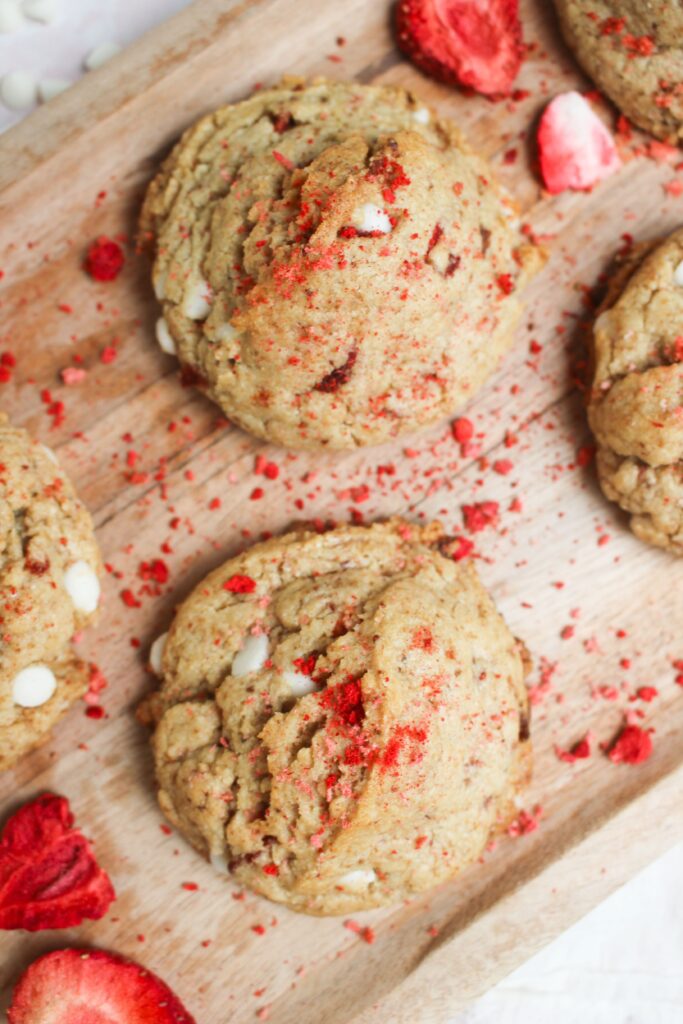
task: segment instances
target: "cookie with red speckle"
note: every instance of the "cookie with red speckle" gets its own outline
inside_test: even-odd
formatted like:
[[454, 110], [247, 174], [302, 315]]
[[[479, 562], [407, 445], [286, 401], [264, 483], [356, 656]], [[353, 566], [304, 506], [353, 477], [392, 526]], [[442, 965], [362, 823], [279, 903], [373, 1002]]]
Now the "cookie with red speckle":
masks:
[[510, 344], [521, 311], [519, 293], [538, 261], [538, 252], [517, 234], [509, 205], [496, 188], [487, 165], [470, 151], [453, 125], [436, 119], [411, 93], [395, 88], [291, 79], [204, 118], [184, 135], [149, 188], [141, 219], [141, 236], [154, 250], [153, 286], [164, 311], [156, 331], [163, 350], [178, 355], [186, 380], [203, 388], [233, 421], [255, 435], [292, 448], [346, 448], [379, 443], [430, 424], [472, 399]]
[[633, 123], [660, 138], [676, 144], [683, 138], [683, 5], [669, 0], [554, 0], [566, 40], [583, 68], [599, 87]]
[[635, 247], [616, 274], [593, 327], [593, 378], [588, 407], [590, 423], [597, 441], [597, 469], [603, 492], [630, 514], [631, 527], [640, 539], [683, 556], [683, 230], [678, 230], [666, 240]]
[[394, 902], [452, 877], [481, 855], [492, 833], [508, 824], [516, 813], [514, 799], [530, 771], [529, 712], [525, 684], [525, 651], [508, 629], [470, 564], [449, 557], [453, 546], [437, 524], [421, 528], [395, 521], [366, 527], [341, 527], [325, 533], [296, 532], [258, 544], [211, 573], [180, 606], [168, 634], [155, 641], [150, 659], [161, 686], [140, 712], [156, 724], [153, 742], [160, 805], [169, 819], [216, 868], [271, 899], [310, 914], [339, 914]]
[[24, 430], [12, 428], [0, 413], [0, 770], [9, 768], [20, 757], [45, 741], [53, 725], [88, 688], [88, 667], [76, 657], [71, 642], [73, 635], [93, 619], [100, 597], [99, 575], [101, 562], [91, 519], [50, 449], [32, 440]]

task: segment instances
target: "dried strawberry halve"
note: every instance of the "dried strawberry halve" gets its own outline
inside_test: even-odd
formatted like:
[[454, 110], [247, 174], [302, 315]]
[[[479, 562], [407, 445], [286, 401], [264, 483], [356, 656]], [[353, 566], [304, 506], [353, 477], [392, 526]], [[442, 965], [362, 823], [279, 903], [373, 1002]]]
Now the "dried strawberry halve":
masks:
[[555, 194], [567, 189], [587, 190], [619, 169], [621, 163], [612, 135], [585, 98], [574, 90], [557, 96], [547, 106], [539, 123], [537, 139], [541, 172], [544, 185], [549, 192]]
[[523, 50], [521, 25], [518, 14], [518, 0], [400, 0], [396, 13], [398, 44], [406, 55], [425, 73], [444, 82], [466, 86], [488, 96], [501, 96], [509, 94], [522, 62]]

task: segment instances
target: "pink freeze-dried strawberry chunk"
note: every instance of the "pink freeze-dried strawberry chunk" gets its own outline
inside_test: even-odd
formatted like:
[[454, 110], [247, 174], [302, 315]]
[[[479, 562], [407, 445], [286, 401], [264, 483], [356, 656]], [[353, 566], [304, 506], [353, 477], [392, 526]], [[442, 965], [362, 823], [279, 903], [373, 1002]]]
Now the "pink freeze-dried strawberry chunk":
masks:
[[31, 964], [21, 977], [15, 989], [8, 1013], [9, 1024], [195, 1024], [194, 1019], [167, 985], [149, 970], [120, 956], [99, 950], [62, 949], [46, 954]]
[[80, 924], [85, 919], [99, 919], [105, 914], [116, 895], [109, 878], [96, 861], [90, 843], [80, 831], [73, 827], [74, 820], [66, 798], [46, 794], [20, 808], [8, 821], [0, 838], [0, 929], [23, 929], [31, 931], [71, 927]]
[[521, 25], [518, 14], [518, 0], [400, 0], [396, 12], [398, 44], [409, 58], [427, 74], [442, 81], [464, 85], [488, 96], [508, 95], [520, 68], [523, 52]]
[[619, 169], [621, 163], [611, 134], [583, 96], [573, 91], [556, 96], [547, 106], [540, 120], [537, 137], [542, 178], [547, 191], [556, 194], [568, 189], [587, 190]]

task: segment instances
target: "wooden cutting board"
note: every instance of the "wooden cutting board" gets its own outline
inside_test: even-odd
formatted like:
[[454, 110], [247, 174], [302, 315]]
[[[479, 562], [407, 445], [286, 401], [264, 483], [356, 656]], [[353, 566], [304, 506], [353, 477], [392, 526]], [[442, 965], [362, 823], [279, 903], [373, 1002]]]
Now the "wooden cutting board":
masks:
[[[13, 351], [19, 364], [11, 382], [0, 386], [0, 405], [41, 440], [55, 448], [93, 514], [109, 571], [100, 623], [80, 644], [109, 680], [105, 718], [93, 722], [79, 705], [56, 732], [53, 741], [0, 778], [0, 816], [42, 790], [65, 793], [116, 885], [118, 899], [106, 919], [65, 933], [4, 933], [0, 939], [0, 987], [6, 1003], [13, 978], [37, 953], [66, 944], [98, 944], [138, 958], [168, 980], [202, 1024], [268, 1019], [275, 1023], [443, 1022], [683, 835], [683, 693], [671, 661], [683, 657], [681, 563], [638, 543], [598, 490], [592, 468], [577, 464], [577, 452], [588, 440], [581, 398], [573, 386], [573, 363], [582, 343], [587, 291], [598, 283], [626, 232], [640, 240], [676, 227], [682, 203], [663, 190], [675, 162], [631, 154], [618, 174], [590, 194], [543, 195], [533, 168], [533, 125], [549, 95], [585, 84], [559, 39], [549, 2], [521, 3], [529, 54], [517, 84], [530, 95], [515, 102], [494, 103], [431, 83], [399, 58], [389, 31], [389, 8], [383, 1], [201, 0], [0, 139], [0, 351]], [[514, 631], [527, 642], [533, 656], [535, 775], [524, 809], [542, 808], [537, 830], [504, 840], [462, 878], [402, 907], [356, 916], [377, 933], [370, 945], [338, 919], [308, 920], [236, 889], [202, 862], [179, 836], [162, 834], [145, 733], [132, 716], [136, 703], [152, 684], [144, 663], [149, 644], [167, 625], [174, 605], [204, 574], [248, 541], [302, 518], [347, 520], [354, 508], [368, 520], [397, 513], [461, 526], [461, 506], [475, 499], [500, 502], [500, 525], [475, 535], [481, 574]], [[406, 84], [460, 124], [474, 145], [486, 154], [551, 253], [548, 265], [531, 289], [516, 347], [470, 409], [485, 462], [462, 458], [446, 423], [417, 438], [354, 454], [313, 456], [270, 449], [218, 421], [215, 407], [179, 383], [174, 362], [161, 353], [152, 337], [156, 312], [145, 258], [132, 255], [116, 284], [96, 285], [81, 270], [84, 248], [98, 233], [132, 235], [144, 185], [178, 133], [202, 113], [286, 72]], [[613, 765], [600, 749], [635, 707], [654, 730], [654, 756], [640, 767]], [[157, 595], [139, 578], [140, 564], [163, 557], [171, 576]], [[572, 766], [555, 756], [591, 730], [593, 756]], [[257, 451], [279, 464], [280, 478], [269, 482], [253, 472]], [[79, 364], [87, 370], [85, 382], [65, 387], [59, 371]], [[55, 428], [42, 389], [64, 405], [64, 422]], [[644, 683], [660, 691], [650, 704], [628, 699]], [[126, 607], [120, 593], [129, 587], [139, 598], [140, 608]], [[513, 462], [507, 476], [491, 470], [499, 458]], [[116, 347], [115, 362], [101, 362], [106, 346]]]

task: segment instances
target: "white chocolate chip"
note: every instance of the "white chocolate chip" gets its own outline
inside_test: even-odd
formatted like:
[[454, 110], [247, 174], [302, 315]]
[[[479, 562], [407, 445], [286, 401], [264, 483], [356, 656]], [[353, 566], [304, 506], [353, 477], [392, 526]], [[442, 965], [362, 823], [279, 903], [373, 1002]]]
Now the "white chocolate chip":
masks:
[[39, 446], [43, 452], [54, 464], [58, 465], [58, 459], [56, 455], [53, 450], [44, 444], [40, 444]]
[[10, 33], [15, 31], [24, 24], [24, 19], [17, 0], [0, 0], [0, 33]]
[[156, 298], [160, 302], [166, 298], [166, 286], [167, 274], [154, 274], [153, 281], [153, 287]]
[[176, 346], [167, 324], [166, 319], [162, 317], [157, 320], [156, 327], [156, 337], [161, 350], [170, 355], [176, 355]]
[[228, 870], [228, 864], [227, 859], [223, 854], [210, 853], [210, 862], [215, 871], [221, 874], [226, 874]]
[[162, 672], [163, 658], [168, 636], [168, 631], [162, 634], [152, 643], [149, 654], [149, 666], [156, 676], [161, 676]]
[[15, 71], [5, 75], [0, 83], [0, 99], [9, 109], [18, 111], [30, 108], [37, 100], [37, 83], [33, 75], [24, 71]]
[[97, 575], [88, 563], [79, 559], [68, 567], [64, 575], [64, 584], [76, 610], [90, 615], [96, 610], [100, 596], [100, 585]]
[[677, 266], [674, 271], [674, 281], [676, 285], [683, 286], [683, 260]]
[[49, 24], [54, 21], [58, 13], [58, 5], [57, 0], [24, 0], [22, 8], [26, 17], [44, 24]]
[[352, 224], [357, 230], [365, 232], [372, 232], [377, 231], [385, 234], [390, 232], [392, 228], [390, 220], [388, 216], [381, 208], [370, 203], [366, 203], [362, 206], [354, 210], [352, 218]]
[[98, 45], [89, 53], [84, 62], [84, 65], [87, 70], [96, 70], [112, 58], [121, 52], [121, 47], [116, 43], [112, 41], [105, 41]]
[[57, 686], [56, 679], [53, 673], [45, 664], [34, 664], [19, 672], [12, 682], [12, 694], [14, 703], [25, 708], [31, 708], [38, 707], [46, 703], [53, 695]]
[[233, 660], [231, 671], [233, 677], [239, 677], [260, 670], [268, 659], [269, 647], [268, 637], [264, 634], [249, 635], [241, 649], [235, 656]]
[[215, 329], [214, 336], [217, 342], [221, 343], [234, 341], [237, 336], [237, 332], [233, 326], [229, 323], [222, 323]]
[[425, 107], [421, 107], [413, 112], [413, 120], [417, 123], [425, 125], [430, 122], [430, 113], [429, 109]]
[[204, 320], [209, 314], [211, 309], [210, 300], [211, 291], [209, 283], [201, 277], [190, 282], [184, 294], [182, 307], [182, 311], [189, 319], [196, 320]]
[[377, 880], [377, 875], [373, 869], [357, 869], [346, 874], [339, 879], [339, 884], [347, 889], [359, 890], [367, 887]]
[[297, 698], [316, 691], [318, 688], [312, 677], [296, 671], [285, 670], [282, 674], [283, 679], [289, 688], [292, 696]]
[[72, 83], [68, 80], [59, 78], [47, 78], [40, 81], [38, 88], [39, 95], [41, 102], [46, 103], [62, 93], [69, 88]]

